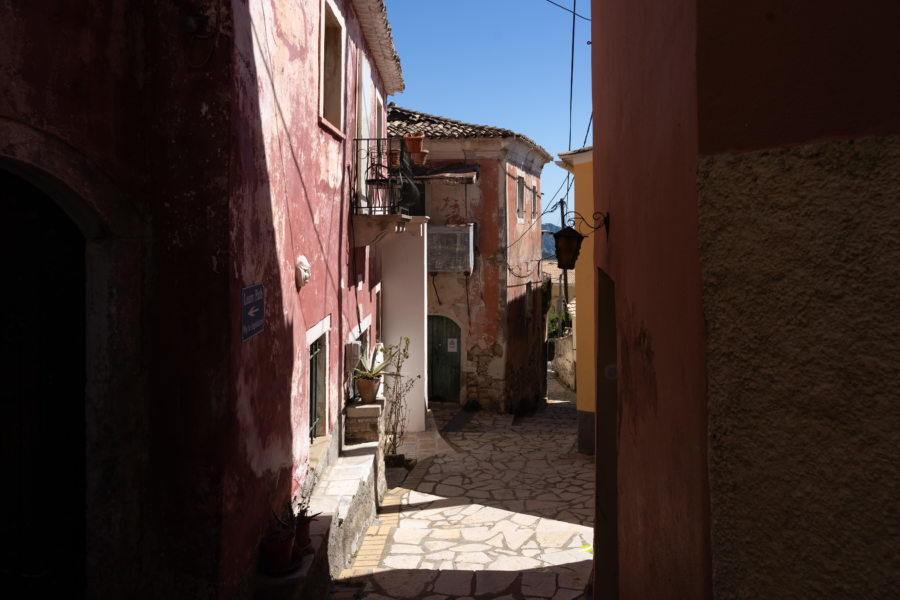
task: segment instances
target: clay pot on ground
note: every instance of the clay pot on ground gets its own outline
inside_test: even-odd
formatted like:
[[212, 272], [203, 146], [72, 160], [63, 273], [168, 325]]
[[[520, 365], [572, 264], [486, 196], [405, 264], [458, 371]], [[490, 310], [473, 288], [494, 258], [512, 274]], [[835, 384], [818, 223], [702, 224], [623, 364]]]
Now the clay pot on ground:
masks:
[[285, 573], [291, 570], [295, 539], [293, 531], [285, 531], [275, 535], [267, 536], [262, 542], [260, 556], [260, 570], [264, 573], [272, 575], [277, 575]]
[[423, 148], [423, 142], [425, 136], [423, 132], [417, 132], [415, 133], [411, 133], [404, 136], [409, 152], [412, 153], [421, 152]]
[[357, 390], [363, 404], [369, 404], [374, 403], [376, 399], [378, 390], [381, 383], [381, 378], [373, 379], [368, 379], [356, 378], [356, 384]]
[[298, 521], [295, 532], [294, 543], [295, 551], [299, 550], [301, 551], [310, 545], [311, 540], [310, 536], [311, 524], [311, 520]]

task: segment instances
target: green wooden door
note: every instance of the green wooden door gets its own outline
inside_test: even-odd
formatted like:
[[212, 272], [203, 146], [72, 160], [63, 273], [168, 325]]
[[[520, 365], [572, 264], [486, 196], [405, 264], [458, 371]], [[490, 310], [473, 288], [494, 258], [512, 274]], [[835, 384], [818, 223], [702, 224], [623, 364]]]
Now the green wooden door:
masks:
[[460, 385], [460, 364], [461, 346], [460, 329], [458, 325], [446, 317], [430, 315], [428, 319], [428, 341], [429, 345], [428, 362], [428, 373], [429, 401], [443, 401], [459, 403]]

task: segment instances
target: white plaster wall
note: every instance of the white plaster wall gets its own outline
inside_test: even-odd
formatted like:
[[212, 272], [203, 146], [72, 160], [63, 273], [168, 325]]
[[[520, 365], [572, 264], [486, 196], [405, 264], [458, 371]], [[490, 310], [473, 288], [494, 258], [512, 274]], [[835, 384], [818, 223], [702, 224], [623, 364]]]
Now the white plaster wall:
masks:
[[407, 432], [424, 431], [427, 402], [427, 274], [426, 270], [427, 218], [414, 217], [403, 234], [390, 234], [380, 245], [382, 254], [383, 340], [384, 344], [397, 344], [402, 335], [410, 338], [409, 356], [404, 365], [403, 374], [408, 377], [421, 376], [410, 391], [406, 398], [409, 410]]

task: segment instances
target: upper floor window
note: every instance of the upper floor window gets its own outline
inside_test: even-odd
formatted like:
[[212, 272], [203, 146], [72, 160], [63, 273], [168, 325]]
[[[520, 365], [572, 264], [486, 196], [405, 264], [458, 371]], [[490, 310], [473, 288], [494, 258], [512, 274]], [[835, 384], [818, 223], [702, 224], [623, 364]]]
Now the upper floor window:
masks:
[[344, 90], [344, 42], [345, 28], [343, 19], [332, 0], [322, 0], [322, 12], [320, 58], [320, 115], [325, 121], [339, 132], [343, 132], [344, 106], [343, 100]]
[[518, 218], [521, 219], [524, 217], [525, 209], [525, 178], [522, 176], [517, 177], [516, 209]]
[[537, 218], [538, 210], [538, 200], [539, 198], [536, 185], [532, 185], [532, 208], [531, 217], [533, 221]]

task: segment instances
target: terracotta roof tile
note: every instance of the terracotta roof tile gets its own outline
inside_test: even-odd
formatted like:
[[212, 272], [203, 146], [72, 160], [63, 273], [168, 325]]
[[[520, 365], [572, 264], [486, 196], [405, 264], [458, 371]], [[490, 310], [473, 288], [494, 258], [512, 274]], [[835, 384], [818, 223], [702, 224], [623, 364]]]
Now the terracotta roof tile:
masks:
[[424, 132], [427, 137], [435, 139], [488, 138], [514, 138], [519, 140], [543, 154], [547, 162], [552, 158], [547, 151], [528, 137], [510, 130], [491, 126], [473, 124], [403, 108], [392, 102], [388, 105], [388, 136], [399, 136], [414, 132]]

